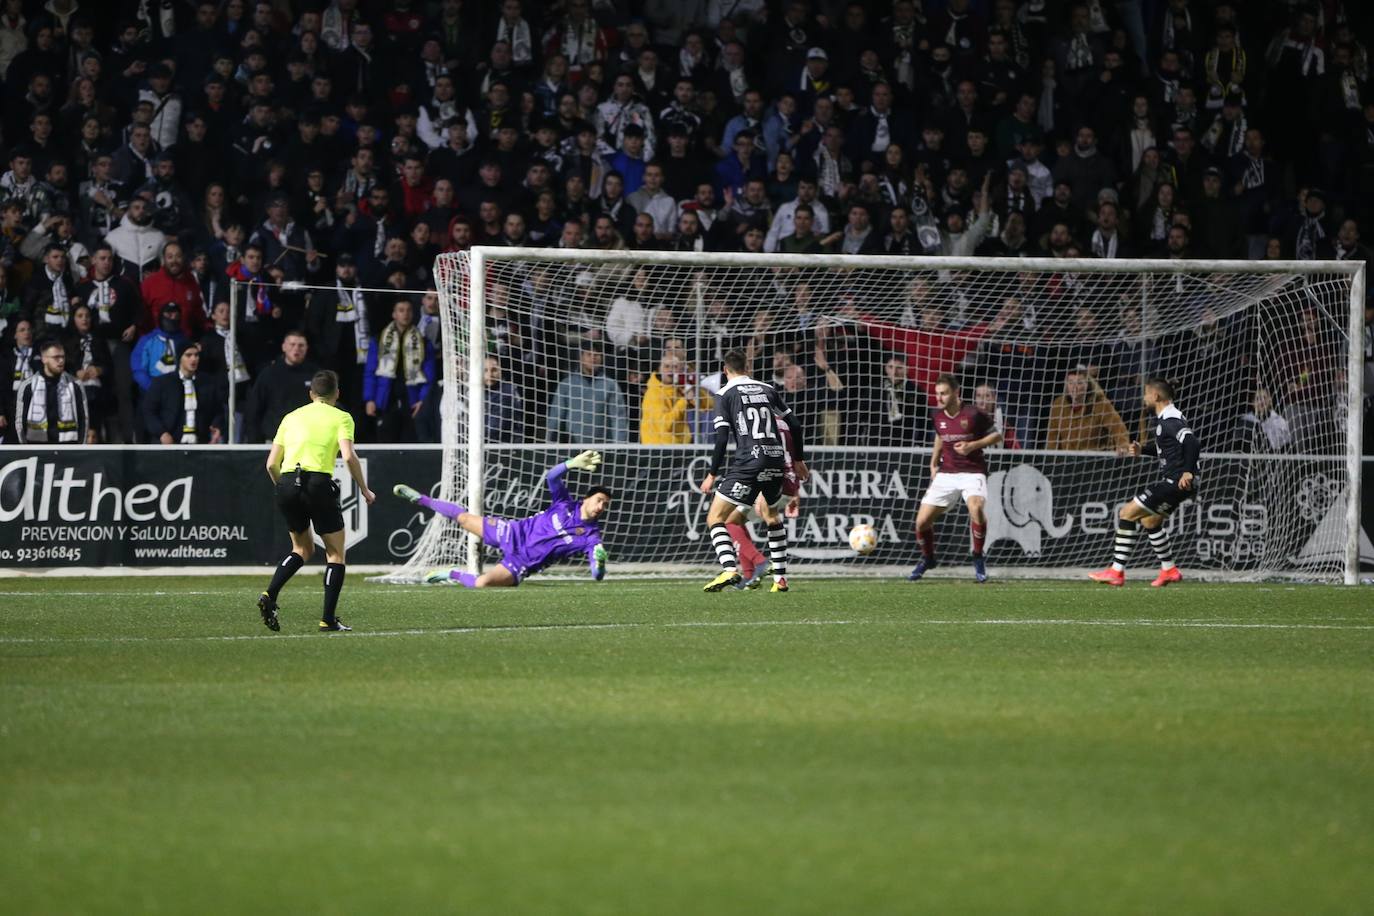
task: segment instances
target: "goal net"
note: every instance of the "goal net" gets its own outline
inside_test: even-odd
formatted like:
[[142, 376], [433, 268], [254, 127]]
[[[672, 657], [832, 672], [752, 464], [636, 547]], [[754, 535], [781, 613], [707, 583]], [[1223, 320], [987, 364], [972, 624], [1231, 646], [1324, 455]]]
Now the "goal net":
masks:
[[[1204, 445], [1197, 495], [1168, 520], [1175, 558], [1191, 575], [1351, 582], [1358, 571], [1359, 330], [1362, 326], [1363, 270], [1344, 263], [955, 259], [480, 248], [439, 257], [434, 275], [444, 304], [444, 467], [431, 492], [482, 514], [521, 518], [548, 507], [544, 471], [587, 447], [603, 452], [601, 471], [567, 478], [574, 493], [596, 483], [610, 487], [615, 498], [604, 530], [615, 576], [709, 571], [715, 564], [704, 520], [709, 499], [698, 488], [710, 464], [712, 401], [724, 352], [739, 346], [751, 356], [754, 377], [774, 384], [805, 425], [812, 478], [803, 487], [800, 516], [789, 521], [793, 573], [894, 574], [919, 558], [912, 526], [929, 473], [934, 384], [943, 372], [958, 377], [964, 398], [992, 416], [1005, 442], [989, 452], [987, 560], [992, 575], [1061, 575], [1103, 566], [1110, 557], [1116, 508], [1157, 476], [1154, 460], [1117, 458], [1115, 449], [1154, 434], [1141, 399], [1143, 379], [1157, 374], [1175, 382], [1179, 405]], [[477, 568], [494, 557], [452, 522], [436, 516], [393, 581], [414, 581], [435, 565]], [[944, 575], [968, 575], [967, 512], [956, 506], [936, 530]], [[876, 525], [880, 547], [864, 558], [848, 549], [848, 530], [862, 521]], [[1154, 565], [1145, 546], [1132, 565]], [[584, 574], [584, 565], [569, 563], [561, 572]]]

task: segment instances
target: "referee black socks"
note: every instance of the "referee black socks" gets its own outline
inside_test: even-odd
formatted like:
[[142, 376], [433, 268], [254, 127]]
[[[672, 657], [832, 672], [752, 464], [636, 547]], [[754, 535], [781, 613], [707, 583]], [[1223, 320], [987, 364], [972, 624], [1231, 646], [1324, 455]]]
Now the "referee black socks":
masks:
[[266, 592], [271, 599], [275, 602], [281, 590], [296, 572], [301, 569], [305, 561], [301, 556], [293, 551], [288, 553], [277, 566], [270, 584]]
[[324, 623], [331, 624], [335, 621], [336, 609], [345, 578], [345, 564], [327, 563], [325, 569], [323, 610], [322, 619]]

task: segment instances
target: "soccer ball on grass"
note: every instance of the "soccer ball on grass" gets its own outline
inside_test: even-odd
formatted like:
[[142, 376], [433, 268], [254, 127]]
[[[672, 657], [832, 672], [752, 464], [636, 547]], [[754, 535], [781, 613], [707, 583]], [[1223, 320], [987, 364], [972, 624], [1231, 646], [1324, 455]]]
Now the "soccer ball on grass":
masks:
[[857, 554], [867, 556], [875, 551], [878, 540], [876, 531], [871, 524], [859, 524], [852, 528], [849, 534], [849, 545]]

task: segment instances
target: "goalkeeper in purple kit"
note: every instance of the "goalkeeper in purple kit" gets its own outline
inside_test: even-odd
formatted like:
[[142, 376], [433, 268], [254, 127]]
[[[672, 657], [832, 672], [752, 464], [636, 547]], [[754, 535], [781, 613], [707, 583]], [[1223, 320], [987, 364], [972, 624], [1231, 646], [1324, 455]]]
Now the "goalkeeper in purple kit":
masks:
[[507, 519], [470, 513], [461, 505], [425, 496], [401, 483], [392, 489], [396, 496], [434, 511], [457, 522], [465, 531], [480, 536], [484, 544], [501, 550], [503, 557], [500, 564], [478, 576], [456, 569], [436, 569], [427, 575], [426, 584], [459, 584], [467, 588], [512, 587], [556, 561], [579, 554], [586, 555], [592, 578], [599, 581], [604, 577], [608, 556], [602, 542], [599, 520], [610, 506], [611, 494], [605, 487], [594, 486], [580, 499], [573, 498], [562, 478], [569, 469], [593, 471], [601, 464], [601, 456], [596, 451], [586, 451], [548, 470], [546, 478], [553, 505], [537, 515], [521, 519]]

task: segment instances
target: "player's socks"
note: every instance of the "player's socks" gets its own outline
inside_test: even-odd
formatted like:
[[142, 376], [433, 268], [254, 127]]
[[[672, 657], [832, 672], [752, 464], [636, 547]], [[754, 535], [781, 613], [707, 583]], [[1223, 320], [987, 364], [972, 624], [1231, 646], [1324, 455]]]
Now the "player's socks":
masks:
[[769, 550], [772, 566], [771, 570], [775, 581], [785, 581], [788, 542], [786, 528], [782, 523], [768, 528]]
[[737, 562], [734, 550], [733, 541], [726, 525], [722, 524], [717, 524], [710, 527], [711, 540], [719, 563], [724, 570], [732, 572], [737, 571]]
[[278, 565], [265, 593], [274, 603], [281, 590], [295, 573], [301, 569], [305, 561], [300, 555], [292, 551], [287, 554]]
[[933, 526], [931, 527], [917, 530], [917, 537], [921, 550], [923, 556], [929, 563], [933, 563], [936, 559], [935, 544], [935, 531]]
[[334, 624], [336, 617], [336, 609], [345, 578], [345, 564], [328, 563], [325, 568], [322, 624]]
[[979, 557], [983, 556], [986, 534], [986, 525], [979, 525], [970, 521], [971, 546], [973, 555]]
[[1138, 539], [1140, 527], [1138, 522], [1132, 521], [1119, 520], [1116, 532], [1113, 559], [1111, 569], [1118, 572], [1124, 571]]
[[461, 514], [467, 511], [465, 507], [456, 503], [441, 500], [426, 496], [419, 496], [418, 504], [450, 519], [456, 519]]
[[1169, 537], [1163, 525], [1148, 532], [1149, 541], [1160, 563], [1160, 569], [1166, 571], [1175, 567], [1175, 563], [1172, 559], [1171, 547], [1169, 541]]
[[732, 545], [736, 551], [739, 571], [744, 579], [749, 579], [753, 577], [757, 567], [765, 562], [765, 558], [754, 545], [747, 529], [744, 525], [726, 524], [726, 530], [730, 533], [732, 540]]
[[455, 569], [450, 572], [450, 578], [466, 588], [476, 588], [476, 575]]

